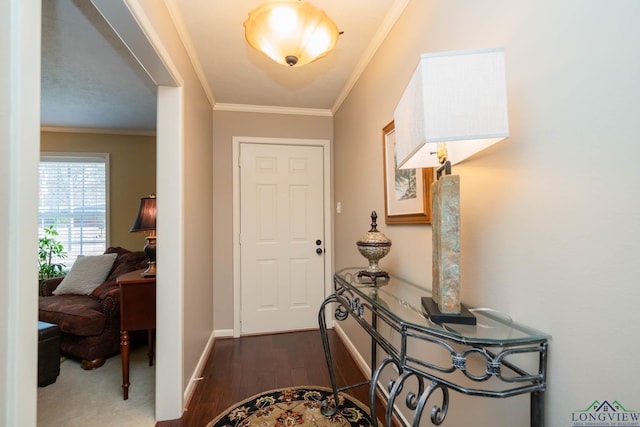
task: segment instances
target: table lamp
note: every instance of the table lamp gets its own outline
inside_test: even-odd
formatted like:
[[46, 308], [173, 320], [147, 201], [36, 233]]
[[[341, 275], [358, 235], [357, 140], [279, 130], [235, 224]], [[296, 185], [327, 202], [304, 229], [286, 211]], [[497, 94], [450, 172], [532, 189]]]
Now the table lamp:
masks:
[[148, 268], [142, 273], [142, 276], [147, 277], [156, 275], [156, 236], [155, 232], [156, 228], [156, 199], [155, 194], [152, 193], [149, 197], [141, 198], [138, 212], [130, 232], [148, 232], [146, 238], [147, 242], [144, 248], [144, 251], [149, 258]]
[[396, 139], [396, 154], [401, 169], [437, 167], [437, 179], [431, 186], [432, 212], [432, 298], [423, 298], [422, 304], [428, 317], [436, 323], [476, 324], [475, 316], [460, 302], [460, 207], [459, 176], [451, 174], [451, 165], [456, 164], [509, 136], [506, 91], [504, 50], [499, 48], [445, 52], [421, 55], [419, 63], [394, 112]]

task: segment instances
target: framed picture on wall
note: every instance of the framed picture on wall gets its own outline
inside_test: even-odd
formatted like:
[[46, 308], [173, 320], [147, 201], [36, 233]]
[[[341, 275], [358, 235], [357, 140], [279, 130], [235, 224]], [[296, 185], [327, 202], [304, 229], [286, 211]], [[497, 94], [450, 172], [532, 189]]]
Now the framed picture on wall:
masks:
[[418, 224], [431, 223], [431, 207], [430, 188], [433, 181], [433, 168], [399, 170], [398, 165], [398, 160], [395, 153], [395, 135], [394, 122], [392, 121], [383, 128], [383, 153], [385, 220], [385, 224]]

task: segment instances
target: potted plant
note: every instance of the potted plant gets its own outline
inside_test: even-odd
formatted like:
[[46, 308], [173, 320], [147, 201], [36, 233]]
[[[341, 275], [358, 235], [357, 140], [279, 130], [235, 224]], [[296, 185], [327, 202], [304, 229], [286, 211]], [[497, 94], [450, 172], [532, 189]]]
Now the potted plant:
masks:
[[64, 264], [51, 262], [55, 256], [57, 259], [66, 258], [66, 252], [65, 252], [62, 244], [56, 240], [58, 233], [52, 225], [43, 229], [44, 235], [39, 238], [39, 249], [38, 268], [39, 282], [47, 279], [64, 275], [63, 268]]

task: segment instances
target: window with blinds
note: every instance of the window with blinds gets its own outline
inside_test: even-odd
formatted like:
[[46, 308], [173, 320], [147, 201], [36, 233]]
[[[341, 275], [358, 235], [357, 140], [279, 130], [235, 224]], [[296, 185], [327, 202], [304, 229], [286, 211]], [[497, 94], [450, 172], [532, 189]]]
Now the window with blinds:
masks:
[[106, 248], [107, 224], [107, 192], [108, 154], [84, 154], [78, 155], [66, 155], [45, 154], [41, 155], [39, 170], [39, 236], [43, 236], [43, 229], [52, 225], [58, 233], [57, 240], [62, 244], [67, 254], [66, 258], [54, 261], [70, 267], [79, 255], [98, 255], [103, 253]]

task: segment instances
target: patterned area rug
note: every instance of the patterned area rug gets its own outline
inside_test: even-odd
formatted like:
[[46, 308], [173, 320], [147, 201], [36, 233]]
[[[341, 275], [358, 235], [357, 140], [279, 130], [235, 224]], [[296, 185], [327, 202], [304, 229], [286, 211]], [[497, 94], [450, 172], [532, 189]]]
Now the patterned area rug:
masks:
[[332, 391], [328, 388], [314, 386], [272, 390], [252, 397], [236, 404], [226, 410], [207, 425], [207, 427], [228, 427], [269, 426], [282, 427], [305, 426], [372, 426], [368, 407], [356, 399], [344, 393], [340, 393], [340, 409], [334, 416], [324, 416], [321, 412], [321, 407], [323, 400], [327, 401], [330, 407], [334, 406], [335, 401]]

